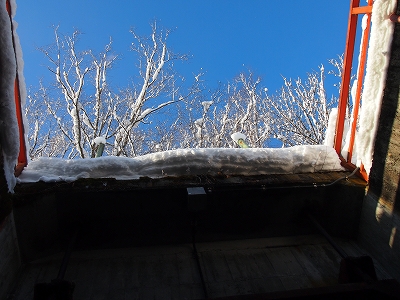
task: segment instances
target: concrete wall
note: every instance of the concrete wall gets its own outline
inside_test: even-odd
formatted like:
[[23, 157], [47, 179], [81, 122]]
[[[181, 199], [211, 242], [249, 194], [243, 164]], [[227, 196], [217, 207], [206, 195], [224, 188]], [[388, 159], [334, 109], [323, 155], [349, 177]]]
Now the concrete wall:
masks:
[[13, 286], [16, 280], [21, 264], [19, 253], [14, 221], [12, 212], [5, 221], [0, 231], [0, 300], [4, 299], [9, 291]]
[[[375, 144], [374, 154], [369, 183], [369, 189], [364, 201], [360, 227], [359, 243], [384, 265], [394, 278], [400, 281], [400, 192], [399, 188], [400, 168], [400, 96], [399, 88], [400, 86], [400, 24], [396, 24], [392, 43], [391, 56], [384, 93], [378, 131]], [[398, 2], [397, 9], [397, 14], [400, 14], [400, 6]]]

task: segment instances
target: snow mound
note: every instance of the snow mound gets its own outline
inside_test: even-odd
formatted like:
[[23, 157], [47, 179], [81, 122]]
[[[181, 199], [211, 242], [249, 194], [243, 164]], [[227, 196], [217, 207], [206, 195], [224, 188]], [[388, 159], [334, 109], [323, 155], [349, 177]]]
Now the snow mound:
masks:
[[342, 171], [339, 158], [333, 148], [321, 145], [314, 146], [297, 146], [289, 148], [274, 149], [270, 148], [259, 148], [241, 149], [235, 148], [181, 149], [155, 153], [133, 158], [108, 156], [92, 159], [82, 159], [70, 160], [55, 158], [41, 158], [30, 163], [19, 177], [18, 181], [23, 183], [43, 181], [48, 182], [64, 181], [68, 182], [83, 178], [115, 178], [121, 180], [137, 179], [143, 176], [155, 178], [167, 176], [218, 174], [237, 175], [282, 174], [304, 173], [330, 171]]

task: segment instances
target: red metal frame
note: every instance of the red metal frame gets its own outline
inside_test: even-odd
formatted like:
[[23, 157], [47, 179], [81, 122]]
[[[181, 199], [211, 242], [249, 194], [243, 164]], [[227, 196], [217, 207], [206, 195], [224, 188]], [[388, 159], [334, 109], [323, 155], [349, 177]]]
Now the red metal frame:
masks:
[[[342, 162], [342, 165], [348, 169], [353, 170], [357, 167], [351, 163], [353, 152], [360, 101], [362, 87], [365, 68], [370, 27], [371, 25], [371, 17], [373, 0], [368, 0], [368, 6], [359, 6], [360, 0], [351, 0], [350, 7], [348, 29], [345, 52], [344, 55], [344, 63], [338, 110], [338, 115], [336, 127], [336, 133], [334, 147]], [[356, 94], [353, 110], [353, 123], [351, 129], [350, 141], [349, 145], [348, 154], [346, 158], [343, 157], [341, 153], [344, 126], [346, 111], [349, 95], [349, 90], [353, 60], [358, 16], [360, 14], [367, 14], [367, 26], [364, 32], [362, 43], [358, 73], [358, 78]], [[368, 176], [361, 164], [359, 175], [368, 181]]]
[[[19, 153], [15, 170], [15, 176], [19, 176], [24, 168], [27, 164], [27, 157], [25, 139], [23, 119], [22, 112], [21, 102], [20, 85], [18, 74], [18, 67], [16, 73], [16, 77], [14, 83], [14, 96], [16, 108], [16, 114], [19, 131], [19, 143], [20, 141]], [[11, 8], [10, 1], [6, 0], [6, 8], [9, 15], [10, 20], [11, 24], [12, 39], [14, 50], [15, 54], [15, 41], [13, 33], [12, 18]], [[17, 56], [16, 59], [17, 64]]]

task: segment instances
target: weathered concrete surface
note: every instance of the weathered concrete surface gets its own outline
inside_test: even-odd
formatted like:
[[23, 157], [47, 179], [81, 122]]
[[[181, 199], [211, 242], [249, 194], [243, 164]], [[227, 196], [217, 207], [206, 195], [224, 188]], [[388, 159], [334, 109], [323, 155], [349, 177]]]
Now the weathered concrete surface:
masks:
[[21, 263], [19, 255], [17, 239], [15, 229], [13, 214], [11, 213], [5, 221], [2, 228], [0, 228], [0, 299], [6, 299], [6, 295], [16, 282], [17, 277], [21, 267]]
[[[399, 188], [400, 170], [400, 78], [400, 24], [396, 24], [392, 43], [391, 54], [382, 104], [381, 112], [376, 140], [372, 166], [370, 176], [368, 193], [365, 197], [361, 219], [359, 240], [360, 244], [372, 253], [388, 270], [395, 279], [400, 280], [400, 242], [398, 230], [400, 227], [400, 192]], [[400, 12], [400, 3], [398, 3], [397, 10], [398, 15]]]

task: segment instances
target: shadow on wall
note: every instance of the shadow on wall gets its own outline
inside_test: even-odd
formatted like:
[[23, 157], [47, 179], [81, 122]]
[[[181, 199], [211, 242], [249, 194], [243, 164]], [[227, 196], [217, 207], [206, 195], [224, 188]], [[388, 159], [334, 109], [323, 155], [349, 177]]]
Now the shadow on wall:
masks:
[[[400, 280], [400, 188], [399, 190], [400, 181], [399, 177], [400, 173], [400, 92], [400, 24], [396, 24], [394, 30], [391, 48], [391, 54], [382, 103], [378, 127], [374, 149], [373, 162], [369, 179], [369, 189], [364, 201], [359, 233], [359, 241], [364, 248], [372, 254], [387, 270], [394, 279]], [[398, 1], [396, 14], [400, 14], [400, 1]]]
[[5, 220], [4, 224], [0, 230], [0, 246], [1, 244], [0, 253], [0, 299], [5, 299], [7, 293], [14, 283], [17, 278], [21, 263], [15, 229], [13, 214], [11, 213]]
[[[384, 199], [389, 206], [400, 212], [400, 201], [398, 201], [400, 194], [399, 187], [400, 162], [398, 158], [400, 157], [400, 111], [399, 107], [400, 93], [400, 24], [396, 24], [395, 27], [391, 49], [391, 55], [384, 92], [376, 138], [374, 149], [373, 162], [369, 179], [370, 191], [377, 196]], [[398, 7], [398, 14], [400, 11], [400, 1]]]
[[378, 197], [370, 192], [369, 191], [364, 200], [363, 209], [360, 224], [360, 228], [358, 240], [363, 247], [368, 251], [371, 256], [378, 260], [389, 274], [391, 278], [394, 278], [400, 282], [400, 219], [399, 215], [389, 208], [378, 199]]

